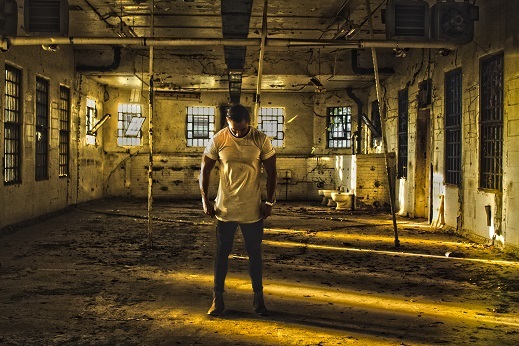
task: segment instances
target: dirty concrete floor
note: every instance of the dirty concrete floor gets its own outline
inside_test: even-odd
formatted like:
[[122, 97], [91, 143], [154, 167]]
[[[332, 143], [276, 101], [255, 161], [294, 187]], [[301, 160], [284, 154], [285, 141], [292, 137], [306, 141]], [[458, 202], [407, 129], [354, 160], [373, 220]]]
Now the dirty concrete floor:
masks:
[[519, 345], [519, 263], [517, 255], [466, 240], [446, 231], [431, 231], [422, 220], [398, 219], [401, 247], [395, 248], [390, 214], [334, 211], [315, 202], [279, 203], [274, 208], [275, 215], [267, 220], [264, 245], [266, 304], [272, 312], [267, 318], [252, 313], [252, 295], [247, 270], [247, 260], [241, 237], [238, 231], [230, 264], [225, 296], [226, 312], [216, 319], [205, 315], [211, 301], [212, 273], [214, 246], [214, 219], [203, 217], [198, 201], [178, 202], [157, 201], [154, 205], [153, 248], [149, 247], [145, 200], [105, 199], [84, 204], [35, 224], [2, 230], [0, 237], [0, 345], [434, 345]]

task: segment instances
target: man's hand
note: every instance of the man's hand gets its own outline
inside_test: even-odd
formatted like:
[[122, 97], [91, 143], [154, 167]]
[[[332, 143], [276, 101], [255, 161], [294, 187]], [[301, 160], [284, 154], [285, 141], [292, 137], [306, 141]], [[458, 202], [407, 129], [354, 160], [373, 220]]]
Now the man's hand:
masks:
[[215, 216], [214, 203], [210, 201], [204, 201], [203, 199], [203, 206], [204, 212], [205, 214], [211, 216], [209, 217], [213, 217]]
[[272, 206], [264, 203], [262, 203], [262, 211], [263, 219], [265, 219], [272, 215]]

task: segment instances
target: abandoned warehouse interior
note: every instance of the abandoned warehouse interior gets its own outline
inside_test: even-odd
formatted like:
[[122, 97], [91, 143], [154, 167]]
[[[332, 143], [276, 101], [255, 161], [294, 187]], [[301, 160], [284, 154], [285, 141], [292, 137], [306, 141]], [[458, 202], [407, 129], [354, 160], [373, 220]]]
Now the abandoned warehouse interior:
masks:
[[[339, 191], [353, 198], [346, 212], [393, 214], [401, 220], [421, 220], [440, 232], [451, 231], [481, 243], [516, 252], [519, 247], [519, 181], [519, 8], [514, 0], [461, 1], [419, 0], [323, 0], [317, 1], [249, 0], [4, 0], [0, 55], [5, 72], [1, 81], [0, 126], [3, 183], [0, 187], [0, 233], [8, 233], [24, 222], [84, 204], [94, 206], [104, 199], [150, 201], [141, 205], [152, 213], [150, 204], [166, 201], [191, 205], [201, 199], [198, 179], [203, 148], [214, 133], [225, 126], [225, 112], [229, 105], [240, 102], [250, 110], [253, 124], [269, 135], [276, 150], [278, 175], [277, 208], [283, 213], [282, 202], [322, 208], [331, 217], [341, 217], [341, 211], [320, 204], [325, 191]], [[216, 194], [217, 170], [213, 171], [211, 192]]]

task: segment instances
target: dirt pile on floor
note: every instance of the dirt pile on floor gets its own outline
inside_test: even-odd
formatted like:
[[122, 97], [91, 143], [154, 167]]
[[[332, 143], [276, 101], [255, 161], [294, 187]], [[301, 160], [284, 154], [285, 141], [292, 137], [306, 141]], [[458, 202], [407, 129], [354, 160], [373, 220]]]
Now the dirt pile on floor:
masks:
[[0, 345], [11, 345], [343, 345], [347, 344], [370, 345], [519, 345], [519, 263], [516, 255], [471, 242], [445, 231], [433, 231], [420, 220], [398, 219], [401, 247], [395, 248], [390, 215], [335, 211], [312, 202], [276, 204], [274, 216], [266, 221], [264, 247], [266, 303], [272, 313], [268, 318], [255, 315], [252, 310], [252, 293], [247, 271], [247, 258], [239, 231], [230, 264], [225, 297], [226, 311], [219, 319], [206, 316], [211, 301], [212, 273], [214, 246], [214, 220], [203, 216], [199, 202], [155, 202], [152, 229], [153, 248], [149, 246], [146, 201], [107, 199], [82, 205], [58, 216], [27, 226], [4, 230], [0, 235]]

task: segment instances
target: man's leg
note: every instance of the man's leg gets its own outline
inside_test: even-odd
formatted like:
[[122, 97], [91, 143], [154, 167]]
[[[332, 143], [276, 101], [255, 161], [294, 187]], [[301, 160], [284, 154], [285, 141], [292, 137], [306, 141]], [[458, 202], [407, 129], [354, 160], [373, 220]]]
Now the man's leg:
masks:
[[214, 291], [219, 292], [224, 292], [224, 284], [228, 269], [228, 258], [232, 250], [234, 238], [238, 224], [233, 222], [226, 222], [218, 221], [216, 229], [217, 250], [216, 254], [214, 270]]
[[257, 222], [248, 224], [240, 224], [240, 228], [243, 236], [245, 245], [249, 258], [249, 274], [251, 278], [252, 286], [254, 292], [263, 291], [262, 278], [263, 263], [262, 259], [261, 246], [263, 235], [263, 219]]
[[253, 307], [255, 312], [261, 315], [268, 315], [269, 312], [265, 305], [263, 295], [262, 275], [263, 263], [262, 259], [261, 246], [263, 235], [263, 220], [258, 221], [258, 222], [250, 224], [239, 224], [244, 238], [245, 245], [249, 258], [249, 273], [251, 278], [252, 286], [254, 293]]
[[229, 223], [218, 221], [216, 229], [216, 234], [217, 248], [214, 269], [214, 288], [212, 305], [207, 313], [213, 316], [217, 316], [223, 312], [225, 308], [223, 298], [224, 286], [228, 268], [228, 257], [232, 250], [233, 243], [235, 232], [237, 228], [237, 223]]

